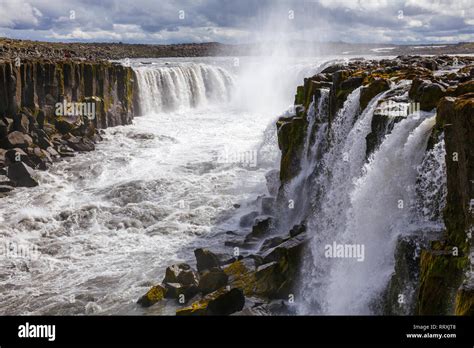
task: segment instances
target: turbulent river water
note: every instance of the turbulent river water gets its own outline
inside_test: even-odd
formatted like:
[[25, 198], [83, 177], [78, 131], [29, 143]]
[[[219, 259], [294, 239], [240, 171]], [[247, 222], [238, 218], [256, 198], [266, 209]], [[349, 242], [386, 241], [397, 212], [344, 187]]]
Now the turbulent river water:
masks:
[[272, 60], [232, 59], [165, 59], [132, 61], [140, 91], [140, 107], [142, 115], [134, 119], [133, 125], [105, 129], [104, 138], [95, 151], [57, 162], [49, 171], [39, 173], [40, 186], [28, 189], [18, 188], [0, 202], [0, 234], [3, 254], [0, 260], [0, 314], [164, 314], [174, 312], [159, 304], [147, 310], [139, 309], [135, 302], [151, 285], [160, 281], [166, 266], [177, 261], [192, 261], [194, 248], [205, 246], [222, 251], [224, 235], [251, 206], [253, 199], [266, 191], [264, 173], [278, 164], [274, 119], [292, 104], [295, 87], [302, 82], [302, 78], [315, 73], [323, 60], [313, 59], [276, 63]]

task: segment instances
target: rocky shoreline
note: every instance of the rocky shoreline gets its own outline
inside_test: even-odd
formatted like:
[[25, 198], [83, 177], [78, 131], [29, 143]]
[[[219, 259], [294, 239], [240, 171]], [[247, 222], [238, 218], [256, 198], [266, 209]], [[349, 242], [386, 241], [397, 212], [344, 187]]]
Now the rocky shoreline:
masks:
[[[407, 80], [405, 101], [415, 103], [423, 111], [437, 110], [436, 124], [427, 147], [432, 146], [436, 137], [443, 132], [447, 154], [447, 203], [442, 216], [446, 227], [441, 239], [428, 241], [414, 237], [400, 239], [395, 254], [396, 266], [385, 293], [381, 313], [391, 315], [474, 315], [474, 289], [469, 271], [470, 235], [473, 224], [471, 201], [472, 193], [474, 133], [474, 58], [446, 56], [428, 57], [402, 56], [392, 60], [369, 61], [356, 59], [345, 64], [329, 66], [320, 73], [304, 80], [304, 85], [298, 87], [295, 99], [295, 116], [280, 118], [277, 123], [279, 144], [282, 154], [280, 171], [267, 173], [269, 196], [259, 198], [260, 209], [241, 218], [242, 231], [228, 231], [229, 239], [225, 244], [234, 251], [233, 257], [217, 255], [206, 249], [195, 249], [196, 268], [188, 264], [179, 264], [168, 267], [163, 279], [138, 300], [139, 305], [147, 307], [161, 301], [174, 301], [178, 304], [177, 315], [295, 315], [295, 295], [298, 278], [301, 272], [301, 260], [311, 236], [307, 231], [304, 223], [291, 227], [286, 234], [276, 234], [277, 217], [286, 203], [284, 189], [301, 170], [305, 135], [308, 130], [307, 114], [312, 100], [319, 98], [323, 89], [329, 89], [329, 119], [333, 118], [351, 92], [361, 86], [360, 107], [362, 111], [376, 95], [389, 89], [389, 83]], [[372, 131], [367, 138], [367, 158], [380, 144], [379, 130], [400, 121], [403, 117], [391, 119], [377, 108], [371, 125]], [[415, 284], [414, 294], [408, 310], [400, 311], [396, 300], [407, 282]], [[388, 94], [378, 105], [388, 102], [395, 96]], [[457, 154], [457, 161], [449, 160], [453, 153]], [[244, 232], [246, 226], [250, 226], [250, 232]]]

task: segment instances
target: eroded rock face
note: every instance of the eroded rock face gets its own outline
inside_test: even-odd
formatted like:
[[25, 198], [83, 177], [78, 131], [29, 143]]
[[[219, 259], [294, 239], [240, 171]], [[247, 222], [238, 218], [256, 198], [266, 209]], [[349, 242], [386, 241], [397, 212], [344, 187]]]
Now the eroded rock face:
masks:
[[474, 93], [468, 93], [457, 98], [449, 97], [442, 98], [437, 107], [437, 127], [444, 130], [446, 153], [447, 181], [447, 200], [444, 212], [444, 220], [446, 227], [443, 240], [432, 243], [431, 248], [422, 252], [420, 289], [417, 310], [418, 314], [445, 314], [462, 313], [466, 311], [454, 308], [454, 298], [463, 280], [463, 273], [469, 264], [470, 241], [467, 237], [467, 233], [473, 226], [473, 216], [470, 210], [473, 194], [471, 180], [474, 175], [474, 119]]
[[[101, 140], [96, 129], [131, 123], [134, 113], [134, 96], [135, 84], [131, 68], [105, 61], [93, 62], [86, 61], [30, 59], [21, 61], [19, 66], [8, 60], [0, 61], [0, 149], [21, 149], [25, 152], [11, 162], [15, 166], [10, 169], [18, 185], [25, 186], [34, 186], [33, 181], [24, 179], [29, 171], [14, 162], [19, 161], [34, 169], [45, 170], [53, 161], [63, 157], [71, 157], [76, 152], [95, 150], [95, 142]], [[23, 180], [18, 179], [18, 173], [22, 170]], [[79, 112], [71, 117], [67, 112]], [[0, 166], [8, 164], [4, 161]]]
[[[465, 277], [464, 273], [468, 265], [467, 256], [469, 252], [467, 233], [473, 226], [472, 215], [469, 211], [473, 195], [472, 186], [468, 178], [474, 178], [472, 151], [474, 144], [473, 113], [474, 89], [472, 58], [456, 57], [466, 66], [460, 70], [445, 74], [433, 73], [438, 69], [453, 69], [454, 65], [453, 57], [443, 56], [430, 58], [409, 56], [400, 56], [393, 60], [383, 60], [378, 62], [358, 61], [326, 68], [319, 74], [305, 80], [303, 86], [298, 87], [295, 99], [296, 113], [294, 117], [282, 117], [277, 121], [279, 144], [282, 154], [280, 170], [281, 186], [277, 198], [284, 197], [285, 186], [300, 172], [302, 150], [308, 126], [307, 117], [310, 101], [317, 98], [322, 88], [330, 88], [329, 99], [329, 127], [332, 126], [331, 119], [347, 97], [351, 88], [358, 86], [361, 77], [362, 83], [360, 109], [364, 109], [376, 95], [388, 89], [391, 82], [412, 81], [405, 87], [408, 95], [403, 95], [402, 102], [411, 104], [416, 109], [424, 111], [437, 110], [437, 121], [434, 131], [438, 134], [444, 132], [447, 156], [447, 203], [444, 215], [446, 230], [443, 240], [436, 241], [421, 249], [418, 262], [419, 276], [407, 271], [412, 267], [402, 251], [398, 250], [399, 262], [390, 288], [392, 304], [396, 291], [403, 286], [403, 278], [419, 284], [415, 287], [414, 304], [406, 311], [421, 314], [449, 314], [470, 312], [464, 308], [470, 308], [468, 292], [458, 290]], [[371, 132], [367, 137], [367, 157], [378, 148], [384, 136], [390, 133], [395, 124], [403, 120], [406, 115], [394, 116], [378, 112], [376, 108], [371, 126]], [[276, 237], [270, 237], [263, 245], [262, 251], [266, 251], [282, 240]], [[393, 306], [384, 310], [388, 313], [401, 313]], [[382, 101], [390, 101], [390, 91]], [[453, 256], [453, 249], [459, 250], [459, 256]], [[459, 301], [454, 309], [456, 293]]]

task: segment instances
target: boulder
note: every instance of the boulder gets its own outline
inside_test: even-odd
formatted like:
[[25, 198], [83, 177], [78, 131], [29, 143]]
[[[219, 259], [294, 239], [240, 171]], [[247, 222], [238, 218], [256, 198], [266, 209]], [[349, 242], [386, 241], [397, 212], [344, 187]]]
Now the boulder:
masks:
[[239, 226], [242, 227], [247, 227], [252, 226], [253, 223], [255, 219], [259, 214], [259, 213], [255, 211], [244, 215], [240, 218]]
[[166, 293], [166, 289], [161, 285], [157, 285], [152, 287], [149, 291], [138, 300], [137, 303], [143, 307], [148, 307], [160, 301], [165, 297]]
[[259, 240], [269, 233], [273, 224], [275, 218], [267, 216], [263, 216], [261, 217], [256, 219], [255, 222], [254, 227], [253, 225], [252, 230], [245, 238], [245, 243], [249, 243], [254, 242]]
[[10, 133], [7, 136], [1, 140], [0, 146], [1, 146], [8, 149], [17, 147], [21, 148], [25, 148], [29, 147], [33, 145], [33, 141], [31, 137], [27, 134], [18, 131], [14, 131]]
[[197, 286], [199, 282], [199, 276], [188, 264], [182, 263], [181, 264], [173, 265], [167, 268], [165, 274], [165, 278], [163, 279], [163, 283], [178, 283], [184, 286]]
[[76, 151], [83, 152], [93, 151], [95, 149], [95, 145], [94, 142], [86, 137], [69, 136], [66, 140], [69, 147]]
[[7, 185], [0, 183], [0, 193], [5, 193], [9, 192], [13, 190], [13, 187], [9, 185]]
[[454, 92], [455, 97], [456, 96], [460, 96], [464, 94], [470, 93], [474, 93], [474, 80], [470, 80], [470, 81], [465, 82], [458, 85]]
[[10, 180], [15, 183], [16, 186], [25, 187], [33, 187], [38, 185], [38, 182], [34, 178], [35, 174], [33, 169], [24, 163], [22, 162], [16, 162], [9, 165], [8, 168], [7, 175]]
[[26, 115], [22, 114], [18, 114], [13, 117], [13, 129], [22, 133], [29, 133], [30, 129], [30, 124], [29, 119]]
[[343, 90], [353, 90], [361, 86], [364, 79], [363, 77], [351, 77], [346, 80], [342, 82], [340, 88]]
[[19, 162], [23, 162], [30, 166], [31, 166], [35, 165], [30, 161], [26, 152], [19, 148], [14, 148], [16, 149], [12, 149], [5, 152], [5, 163], [7, 166], [13, 163]]
[[262, 252], [270, 249], [275, 247], [275, 246], [279, 245], [285, 241], [286, 240], [285, 238], [280, 236], [275, 236], [277, 237], [272, 237], [265, 240], [262, 245], [260, 249], [260, 252]]
[[360, 107], [363, 111], [368, 105], [372, 99], [380, 93], [384, 92], [390, 88], [389, 82], [385, 79], [381, 78], [376, 78], [373, 82], [362, 88], [360, 96]]
[[214, 291], [226, 285], [228, 281], [228, 275], [224, 271], [219, 268], [213, 268], [213, 269], [205, 271], [201, 276], [199, 281], [198, 290], [205, 295]]
[[228, 289], [224, 287], [207, 295], [200, 300], [192, 304], [191, 306], [180, 309], [176, 311], [176, 315], [196, 316], [211, 315], [228, 315], [242, 310], [245, 303], [245, 298], [242, 291], [239, 289]]
[[220, 265], [219, 257], [207, 249], [199, 248], [194, 251], [197, 263], [197, 268], [198, 272], [202, 272], [209, 269], [219, 267]]
[[235, 312], [242, 310], [244, 306], [245, 302], [245, 298], [241, 289], [234, 288], [229, 291], [224, 293], [208, 303], [207, 310], [207, 315], [229, 315]]
[[331, 74], [337, 71], [341, 70], [345, 68], [345, 66], [341, 64], [334, 64], [322, 70], [320, 74]]
[[446, 94], [446, 89], [439, 84], [435, 83], [428, 84], [430, 83], [423, 83], [419, 88], [419, 92], [420, 96], [418, 101], [420, 102], [420, 109], [426, 111], [430, 111], [436, 107], [440, 99]]
[[296, 236], [288, 239], [274, 247], [266, 250], [261, 254], [264, 263], [268, 263], [274, 261], [278, 261], [285, 257], [286, 257], [288, 262], [296, 265], [300, 260], [301, 253], [302, 247], [307, 243], [308, 237], [306, 233], [301, 233]]
[[57, 130], [62, 134], [66, 134], [71, 132], [82, 124], [81, 118], [79, 116], [75, 116], [73, 117], [60, 117], [56, 119], [54, 125]]
[[57, 151], [61, 157], [74, 157], [75, 155], [75, 153], [73, 149], [66, 145], [60, 145], [57, 147]]
[[172, 298], [181, 301], [183, 295], [185, 303], [199, 292], [198, 288], [194, 285], [186, 286], [180, 283], [164, 283], [163, 285], [165, 286], [166, 292], [165, 297], [168, 298]]
[[50, 140], [47, 134], [41, 129], [39, 129], [35, 131], [34, 135], [35, 141], [38, 145], [41, 148], [45, 150], [49, 148], [47, 147], [53, 147], [53, 145]]
[[289, 232], [290, 237], [294, 237], [302, 233], [306, 232], [306, 226], [303, 224], [297, 224], [299, 225], [294, 225]]

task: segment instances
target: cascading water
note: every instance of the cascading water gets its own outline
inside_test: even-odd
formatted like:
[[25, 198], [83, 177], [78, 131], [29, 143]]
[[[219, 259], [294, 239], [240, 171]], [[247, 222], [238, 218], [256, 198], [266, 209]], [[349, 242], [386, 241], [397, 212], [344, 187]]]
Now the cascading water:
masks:
[[[255, 112], [250, 101], [243, 105], [229, 102], [235, 88], [248, 90], [252, 85], [237, 85], [235, 71], [231, 71], [232, 61], [211, 59], [154, 59], [144, 64], [133, 60], [142, 117], [135, 117], [132, 125], [110, 128], [104, 131], [105, 140], [97, 145], [97, 150], [55, 163], [48, 171], [38, 173], [39, 186], [27, 189], [19, 187], [2, 200], [0, 227], [1, 247], [24, 247], [35, 252], [29, 257], [0, 257], [0, 314], [172, 314], [176, 309], [158, 305], [143, 310], [135, 302], [149, 287], [162, 279], [165, 267], [176, 262], [194, 262], [193, 249], [207, 247], [222, 253], [226, 231], [237, 228], [240, 216], [255, 197], [266, 193], [265, 173], [277, 163], [267, 153], [278, 154], [273, 112]], [[282, 79], [292, 81], [294, 71], [289, 70], [287, 76], [273, 74], [273, 80], [264, 81], [267, 87]], [[278, 100], [286, 105], [290, 105], [294, 84], [287, 84], [288, 98]], [[255, 152], [257, 157], [250, 156], [251, 162], [240, 161]], [[258, 68], [252, 75], [258, 80]], [[260, 100], [270, 106], [272, 100]], [[261, 85], [256, 84], [254, 96]], [[234, 207], [237, 203], [242, 206], [239, 210]], [[281, 96], [268, 95], [276, 100]]]
[[231, 94], [231, 90], [234, 85], [234, 77], [221, 67], [204, 64], [189, 63], [189, 64], [168, 67], [170, 66], [141, 66], [133, 68], [138, 79], [139, 97], [140, 105], [142, 114], [147, 114], [151, 112], [165, 112], [175, 110], [179, 108], [189, 108], [203, 106], [212, 103], [229, 101]]
[[347, 213], [347, 225], [343, 233], [333, 237], [337, 243], [363, 245], [365, 250], [364, 258], [361, 263], [351, 259], [336, 260], [331, 268], [327, 294], [328, 312], [336, 314], [371, 314], [371, 304], [383, 291], [394, 269], [394, 252], [398, 236], [411, 232], [413, 220], [412, 212], [415, 201], [414, 191], [417, 175], [416, 167], [420, 164], [425, 152], [428, 138], [435, 121], [434, 115], [427, 117], [410, 117], [396, 125], [393, 131], [382, 144], [379, 150], [364, 167], [364, 174], [356, 181], [354, 189], [351, 193], [351, 205]]
[[[432, 193], [442, 198], [444, 185], [442, 181], [443, 143], [439, 142], [426, 154], [426, 145], [435, 121], [432, 114], [411, 115], [394, 126], [390, 134], [386, 135], [380, 146], [366, 164], [366, 137], [370, 133], [372, 118], [378, 104], [387, 94], [403, 90], [406, 84], [402, 82], [390, 90], [375, 97], [357, 119], [360, 90], [354, 90], [336, 116], [327, 137], [330, 143], [316, 165], [302, 169], [305, 177], [313, 177], [306, 184], [305, 191], [312, 194], [312, 209], [307, 213], [306, 222], [308, 230], [312, 237], [309, 250], [303, 261], [305, 273], [301, 275], [299, 312], [305, 314], [377, 314], [377, 303], [389, 280], [394, 268], [394, 252], [398, 237], [423, 228], [427, 215], [439, 214], [441, 207], [425, 208], [425, 219], [418, 214], [421, 194], [427, 195], [430, 187]], [[363, 258], [334, 258], [326, 254], [327, 245], [336, 245], [364, 246]], [[328, 142], [323, 136], [315, 142]], [[427, 171], [437, 174], [434, 178]], [[308, 162], [302, 161], [305, 167]]]
[[[324, 249], [320, 250], [319, 246], [328, 244], [343, 229], [349, 198], [349, 193], [353, 184], [350, 178], [358, 174], [365, 158], [365, 136], [369, 133], [371, 121], [376, 104], [385, 94], [385, 92], [374, 98], [355, 123], [353, 123], [359, 110], [360, 89], [356, 89], [348, 97], [343, 107], [336, 115], [328, 137], [331, 143], [326, 150], [318, 164], [314, 178], [307, 190], [312, 197], [312, 209], [307, 220], [308, 228], [314, 239], [311, 250], [312, 256], [303, 260], [307, 265], [305, 269], [311, 270], [311, 276], [303, 281], [301, 292], [301, 297], [305, 299], [305, 304], [300, 310], [304, 312], [308, 308], [310, 312], [321, 311], [324, 305], [321, 301], [325, 289], [324, 284], [330, 262], [323, 254]], [[327, 142], [326, 137], [321, 137], [317, 142]]]

